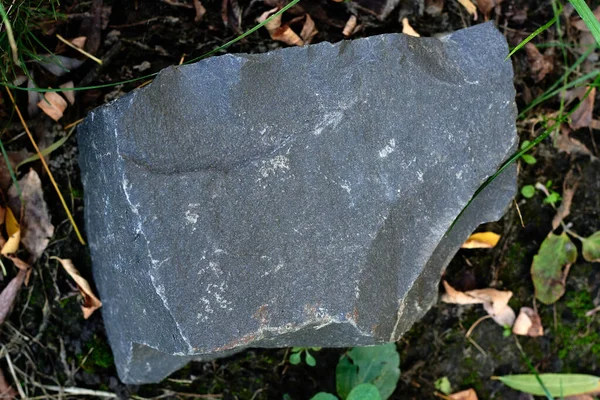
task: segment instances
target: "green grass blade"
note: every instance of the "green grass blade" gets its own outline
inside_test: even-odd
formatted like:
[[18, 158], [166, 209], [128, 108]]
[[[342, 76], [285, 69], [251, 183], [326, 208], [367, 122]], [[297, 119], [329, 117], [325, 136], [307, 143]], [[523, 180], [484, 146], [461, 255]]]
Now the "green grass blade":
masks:
[[[52, 153], [54, 151], [59, 148], [68, 140], [75, 130], [75, 127], [73, 127], [66, 136], [58, 140], [39, 152], [45, 157]], [[28, 163], [35, 161], [39, 159], [39, 154], [35, 154], [25, 159], [18, 164], [15, 169], [18, 170], [22, 166]]]
[[574, 7], [577, 12], [583, 20], [588, 28], [595, 39], [598, 45], [600, 45], [600, 23], [584, 0], [569, 0]]
[[504, 60], [508, 60], [513, 54], [519, 50], [539, 34], [547, 29], [559, 20], [558, 19], [562, 10], [562, 5], [560, 5], [558, 12], [551, 20], [539, 28], [531, 34], [525, 39], [516, 46], [508, 55]]

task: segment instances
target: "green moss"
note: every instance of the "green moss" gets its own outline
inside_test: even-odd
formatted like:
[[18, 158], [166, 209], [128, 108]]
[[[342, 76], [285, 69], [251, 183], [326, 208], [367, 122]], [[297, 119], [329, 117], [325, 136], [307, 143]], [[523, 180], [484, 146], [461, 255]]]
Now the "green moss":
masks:
[[86, 345], [86, 352], [77, 356], [80, 363], [84, 360], [85, 355], [89, 353], [89, 355], [81, 367], [87, 372], [95, 372], [99, 369], [106, 369], [112, 367], [114, 363], [113, 355], [107, 343], [96, 336], [95, 336], [93, 340]]
[[479, 368], [476, 362], [470, 357], [466, 357], [462, 362], [461, 371], [469, 371], [469, 373], [460, 383], [460, 387], [469, 387], [474, 389], [480, 393], [483, 389], [483, 385], [480, 377], [478, 373]]
[[590, 293], [585, 290], [567, 292], [565, 296], [565, 304], [568, 311], [574, 318], [573, 323], [566, 323], [562, 321], [558, 324], [556, 331], [557, 338], [559, 342], [559, 348], [558, 355], [560, 359], [567, 361], [567, 365], [571, 364], [570, 361], [573, 361], [573, 369], [577, 369], [579, 355], [584, 354], [600, 355], [600, 336], [598, 322], [584, 314], [594, 307]]

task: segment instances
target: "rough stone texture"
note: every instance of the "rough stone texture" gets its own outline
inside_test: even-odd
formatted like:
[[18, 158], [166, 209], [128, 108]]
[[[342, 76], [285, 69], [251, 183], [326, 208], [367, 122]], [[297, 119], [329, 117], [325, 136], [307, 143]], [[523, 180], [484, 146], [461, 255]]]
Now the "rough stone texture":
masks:
[[499, 219], [515, 192], [516, 169], [510, 168], [481, 194], [447, 235], [449, 227], [477, 189], [516, 148], [514, 88], [511, 63], [503, 61], [508, 49], [503, 36], [488, 23], [438, 39], [390, 34], [334, 44], [324, 43], [302, 48], [289, 48], [259, 55], [226, 55], [162, 71], [153, 83], [91, 113], [78, 131], [85, 197], [87, 233], [107, 331], [121, 379], [129, 383], [157, 382], [192, 359], [210, 359], [250, 347], [370, 345], [397, 340], [436, 300], [441, 273], [464, 239], [482, 222]]

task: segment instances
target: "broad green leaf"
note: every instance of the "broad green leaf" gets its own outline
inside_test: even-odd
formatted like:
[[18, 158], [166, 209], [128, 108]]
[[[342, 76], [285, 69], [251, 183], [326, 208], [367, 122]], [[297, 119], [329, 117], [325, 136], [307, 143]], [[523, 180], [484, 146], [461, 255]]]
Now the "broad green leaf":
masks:
[[308, 352], [308, 349], [306, 352], [306, 364], [312, 367], [316, 366], [316, 361], [314, 357]]
[[582, 239], [582, 250], [583, 256], [586, 261], [593, 262], [600, 262], [600, 231], [593, 234], [587, 238]]
[[448, 395], [452, 392], [451, 384], [449, 380], [446, 376], [443, 377], [435, 381], [434, 385], [436, 389], [445, 394]]
[[570, 266], [577, 258], [577, 249], [565, 232], [560, 235], [556, 235], [552, 233], [544, 240], [536, 256], [534, 257], [531, 269], [532, 278], [535, 290], [536, 298], [545, 304], [553, 304], [564, 294], [566, 277]]
[[[52, 153], [54, 151], [62, 146], [70, 137], [75, 130], [73, 127], [68, 134], [62, 138], [58, 140], [49, 146], [39, 152], [45, 157]], [[19, 163], [16, 167], [17, 170], [22, 166], [30, 162], [35, 161], [39, 159], [39, 154], [34, 154]]]
[[292, 347], [291, 351], [295, 353], [296, 352], [300, 352], [305, 348], [301, 347]]
[[532, 198], [535, 194], [535, 187], [532, 185], [525, 185], [521, 190], [521, 194], [526, 198]]
[[289, 360], [290, 364], [294, 365], [298, 365], [301, 361], [301, 353], [299, 352], [297, 352], [290, 355]]
[[[600, 378], [596, 376], [579, 374], [538, 374], [539, 377], [549, 393], [552, 397], [560, 398], [568, 396], [572, 396], [600, 389]], [[522, 375], [508, 375], [497, 378], [506, 385], [516, 390], [534, 395], [543, 396], [546, 394], [534, 374], [524, 374]]]
[[372, 383], [378, 388], [380, 395], [383, 400], [389, 398], [395, 389], [400, 375], [400, 371], [399, 367], [400, 359], [394, 343], [391, 343], [383, 345], [370, 347], [359, 347], [351, 349], [348, 353], [341, 358], [336, 369], [336, 383], [338, 394], [342, 399], [347, 399], [353, 388], [363, 383]]
[[525, 161], [527, 164], [532, 165], [536, 164], [537, 161], [536, 158], [528, 154], [524, 154], [520, 157], [522, 157], [523, 161]]
[[320, 392], [318, 393], [309, 400], [340, 400], [335, 395], [328, 393], [324, 392]]
[[526, 141], [523, 141], [520, 147], [521, 151], [522, 150], [528, 147], [531, 142], [528, 140], [524, 140]]
[[364, 383], [357, 386], [351, 391], [347, 399], [348, 400], [381, 400], [381, 397], [378, 388], [372, 384], [368, 383]]

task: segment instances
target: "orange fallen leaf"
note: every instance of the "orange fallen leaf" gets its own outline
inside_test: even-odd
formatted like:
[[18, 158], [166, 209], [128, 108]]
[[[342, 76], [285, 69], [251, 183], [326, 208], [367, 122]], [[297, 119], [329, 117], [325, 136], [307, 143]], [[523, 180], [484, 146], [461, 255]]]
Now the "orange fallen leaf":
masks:
[[402, 33], [408, 35], [415, 37], [420, 37], [420, 35], [410, 24], [408, 18], [403, 18], [402, 21], [403, 28], [402, 29]]
[[497, 7], [503, 0], [477, 0], [477, 7], [479, 8], [480, 12], [484, 14], [485, 18], [485, 20], [488, 20], [489, 16], [489, 15], [493, 9]]
[[514, 323], [512, 331], [514, 334], [535, 337], [543, 335], [543, 328], [541, 323], [541, 319], [535, 310], [531, 308], [527, 307], [521, 307], [519, 314]]
[[87, 280], [80, 275], [78, 270], [75, 267], [70, 259], [62, 259], [52, 255], [51, 259], [55, 259], [59, 261], [65, 270], [76, 283], [83, 298], [83, 303], [81, 307], [82, 309], [84, 318], [88, 319], [93, 312], [101, 307], [102, 305], [101, 301], [95, 296]]
[[318, 33], [318, 31], [315, 24], [313, 19], [311, 18], [309, 14], [306, 14], [304, 23], [300, 35], [304, 42], [304, 44], [309, 44], [312, 40], [314, 36]]
[[476, 393], [474, 389], [468, 389], [463, 391], [448, 395], [449, 399], [454, 400], [478, 400], [477, 394]]
[[355, 15], [351, 15], [347, 21], [343, 29], [342, 33], [345, 37], [349, 37], [351, 36], [355, 33], [355, 29], [357, 26], [357, 18]]
[[475, 5], [469, 0], [458, 0], [458, 1], [466, 10], [466, 11], [474, 17], [474, 20], [477, 20], [477, 9]]
[[442, 302], [454, 304], [483, 304], [485, 310], [499, 325], [503, 326], [507, 325], [512, 326], [515, 319], [515, 312], [508, 306], [508, 302], [512, 296], [512, 291], [500, 291], [492, 288], [480, 289], [463, 292], [456, 290], [445, 281], [443, 282], [446, 292], [441, 298]]
[[6, 230], [8, 235], [8, 239], [0, 251], [0, 255], [1, 254], [5, 256], [9, 254], [16, 253], [19, 247], [19, 244], [21, 240], [21, 232], [19, 224], [10, 208], [6, 208]]
[[461, 247], [465, 249], [488, 248], [492, 248], [496, 246], [499, 241], [501, 236], [493, 232], [478, 232], [480, 233], [475, 233], [470, 236]]
[[[72, 106], [75, 102], [75, 91], [71, 90], [66, 90], [62, 92], [65, 97]], [[70, 89], [74, 88], [74, 84], [73, 81], [69, 81], [59, 86], [60, 88], [65, 89]]]
[[26, 276], [27, 272], [23, 270], [19, 270], [17, 274], [0, 293], [0, 325], [4, 322], [9, 314], [16, 299], [19, 290]]
[[55, 92], [48, 92], [44, 94], [43, 99], [38, 102], [37, 105], [44, 113], [57, 122], [63, 115], [63, 113], [67, 106], [67, 102], [60, 95]]
[[[287, 25], [282, 25], [282, 15], [280, 14], [268, 22], [264, 25], [272, 39], [283, 42], [289, 45], [304, 46], [304, 41]], [[267, 20], [272, 14], [276, 13], [280, 8], [276, 7], [263, 13], [257, 20], [258, 24]]]
[[206, 10], [204, 6], [202, 4], [200, 0], [193, 0], [193, 3], [195, 10], [196, 13], [194, 21], [196, 22], [200, 22], [205, 14], [206, 14]]
[[[22, 244], [31, 254], [34, 260], [39, 259], [46, 248], [54, 232], [54, 227], [52, 224], [47, 205], [45, 201], [41, 185], [41, 181], [35, 170], [31, 169], [24, 177], [19, 180], [19, 186], [21, 190], [21, 197], [20, 197], [15, 187], [11, 187], [8, 193], [10, 206], [17, 212], [22, 209], [21, 222], [21, 232]], [[21, 204], [21, 198], [23, 199], [23, 204]]]
[[86, 36], [81, 36], [70, 40], [71, 43], [75, 46], [80, 49], [83, 49], [85, 45], [87, 38]]

